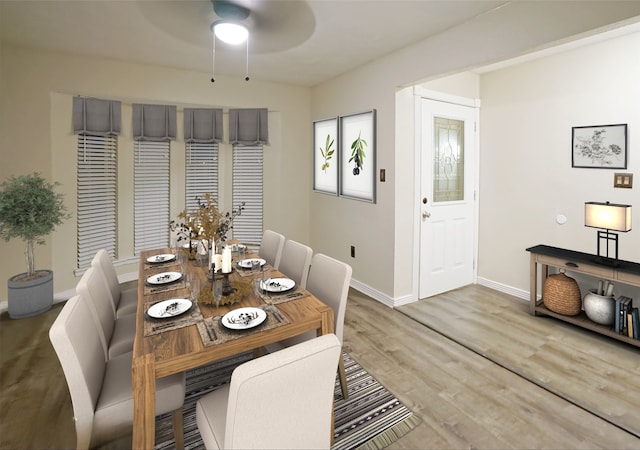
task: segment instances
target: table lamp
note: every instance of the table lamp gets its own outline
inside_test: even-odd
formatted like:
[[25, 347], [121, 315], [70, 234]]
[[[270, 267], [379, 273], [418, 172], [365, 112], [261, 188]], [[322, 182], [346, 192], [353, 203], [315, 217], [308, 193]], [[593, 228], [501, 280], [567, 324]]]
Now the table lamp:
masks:
[[[631, 205], [613, 204], [608, 201], [604, 203], [598, 202], [585, 202], [585, 226], [590, 227], [599, 228], [597, 235], [597, 258], [596, 262], [612, 266], [618, 266], [618, 234], [611, 231], [627, 232], [631, 230]], [[609, 257], [609, 245], [613, 241], [615, 250], [613, 258]], [[601, 241], [604, 240], [606, 245], [606, 250], [605, 255], [601, 255]]]

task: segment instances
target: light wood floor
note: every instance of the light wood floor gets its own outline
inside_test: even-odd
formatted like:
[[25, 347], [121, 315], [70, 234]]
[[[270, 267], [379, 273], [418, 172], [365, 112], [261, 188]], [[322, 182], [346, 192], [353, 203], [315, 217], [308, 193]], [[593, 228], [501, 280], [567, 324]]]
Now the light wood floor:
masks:
[[[570, 403], [408, 317], [352, 290], [347, 309], [344, 334], [344, 348], [423, 420], [419, 426], [389, 447], [394, 449], [533, 448], [573, 449], [578, 448], [640, 448], [640, 439]], [[35, 318], [12, 321], [5, 312], [0, 317], [0, 449], [33, 448], [74, 448], [75, 442], [71, 404], [64, 377], [48, 339], [48, 329], [60, 310], [59, 304], [53, 310]], [[523, 305], [521, 300], [477, 286], [472, 286], [456, 292], [463, 297], [479, 296], [500, 305]], [[462, 329], [473, 326], [479, 313], [462, 307], [454, 325]], [[549, 337], [532, 332], [521, 338], [534, 345]], [[490, 321], [498, 316], [489, 310], [483, 320]], [[618, 399], [633, 395], [621, 389]], [[558, 367], [557, 376], [566, 377], [562, 367]], [[618, 358], [626, 352], [614, 352], [611, 358]], [[551, 337], [562, 340], [561, 330]], [[506, 326], [497, 319], [495, 327]], [[631, 411], [635, 416], [640, 418], [640, 411]], [[428, 301], [440, 301], [437, 296]], [[637, 369], [631, 376], [638, 377]], [[522, 313], [526, 315], [526, 303]]]
[[[354, 357], [422, 419], [422, 424], [390, 447], [400, 449], [427, 448], [450, 449], [471, 448], [506, 448], [521, 449], [544, 448], [565, 449], [588, 448], [640, 448], [639, 438], [569, 402], [396, 311], [392, 310], [352, 290], [345, 320], [344, 346]], [[486, 348], [496, 347], [499, 351], [524, 352], [549, 340], [559, 341], [566, 346], [567, 361], [558, 363], [557, 358], [564, 355], [552, 354], [551, 360], [556, 359], [555, 371], [549, 370], [544, 376], [566, 379], [575, 375], [571, 372], [570, 356], [585, 354], [579, 345], [593, 346], [593, 342], [602, 341], [607, 349], [611, 341], [556, 321], [530, 316], [527, 312], [528, 305], [521, 300], [480, 286], [470, 286], [448, 295], [438, 296], [410, 305], [415, 309], [443, 302], [458, 313], [431, 317], [443, 326], [467, 331], [470, 336], [483, 330], [478, 321], [489, 323], [487, 329], [500, 329], [501, 339], [488, 338]], [[617, 342], [609, 356], [610, 367], [599, 367], [599, 371], [605, 372], [618, 365], [635, 369], [625, 377], [638, 379], [639, 352], [633, 347]], [[543, 334], [538, 327], [524, 331], [522, 321], [515, 320], [512, 330], [504, 320], [510, 310], [514, 318], [551, 324], [555, 332]], [[619, 402], [620, 408], [625, 408], [627, 396], [637, 396], [639, 392], [629, 392], [623, 388], [612, 394], [611, 403]], [[616, 412], [640, 423], [640, 412], [636, 409]], [[586, 334], [586, 342], [564, 339], [564, 332]], [[597, 391], [600, 386], [580, 386], [586, 390]]]

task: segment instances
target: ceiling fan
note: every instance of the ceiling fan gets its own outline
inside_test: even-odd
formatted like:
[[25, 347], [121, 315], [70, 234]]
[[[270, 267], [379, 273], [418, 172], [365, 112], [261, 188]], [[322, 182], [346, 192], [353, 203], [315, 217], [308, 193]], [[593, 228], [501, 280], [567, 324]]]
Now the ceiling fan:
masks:
[[212, 21], [212, 25], [218, 22], [231, 22], [242, 25], [247, 29], [251, 37], [251, 53], [267, 53], [281, 51], [300, 45], [311, 36], [315, 28], [315, 19], [312, 11], [306, 1], [274, 0], [210, 0], [217, 20]]
[[[234, 21], [246, 27], [249, 34], [251, 55], [266, 55], [287, 50], [299, 46], [312, 36], [316, 25], [314, 13], [306, 0], [178, 0], [154, 1], [140, 0], [136, 2], [141, 15], [161, 32], [187, 43], [197, 51], [205, 51], [210, 54], [212, 42], [212, 24], [222, 21]], [[237, 64], [242, 56], [237, 47], [221, 43], [216, 51], [221, 62], [234, 60]]]

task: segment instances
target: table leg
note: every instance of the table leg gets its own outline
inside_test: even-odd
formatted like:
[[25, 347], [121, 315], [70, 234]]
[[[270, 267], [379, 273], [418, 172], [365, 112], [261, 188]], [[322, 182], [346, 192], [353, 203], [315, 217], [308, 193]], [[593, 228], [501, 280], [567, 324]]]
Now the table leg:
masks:
[[535, 309], [537, 302], [537, 263], [535, 255], [532, 252], [530, 255], [530, 314], [535, 316]]
[[139, 449], [153, 449], [155, 442], [155, 405], [156, 401], [155, 394], [156, 388], [155, 363], [152, 354], [146, 354], [133, 360], [132, 369], [132, 383], [134, 410], [133, 413], [133, 435], [132, 448]]

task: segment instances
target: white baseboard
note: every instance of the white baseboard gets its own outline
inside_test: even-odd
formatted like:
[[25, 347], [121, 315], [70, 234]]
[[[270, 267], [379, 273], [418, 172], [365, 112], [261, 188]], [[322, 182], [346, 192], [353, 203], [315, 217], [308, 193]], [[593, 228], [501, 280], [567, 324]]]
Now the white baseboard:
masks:
[[352, 279], [350, 285], [353, 288], [389, 307], [393, 308], [399, 306], [410, 303], [416, 301], [410, 296], [406, 296], [395, 298], [389, 296], [357, 280]]
[[529, 302], [530, 298], [530, 292], [510, 286], [480, 277], [478, 277], [476, 281], [478, 284], [513, 296]]

